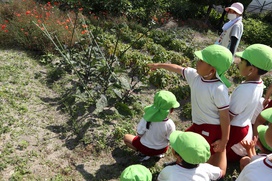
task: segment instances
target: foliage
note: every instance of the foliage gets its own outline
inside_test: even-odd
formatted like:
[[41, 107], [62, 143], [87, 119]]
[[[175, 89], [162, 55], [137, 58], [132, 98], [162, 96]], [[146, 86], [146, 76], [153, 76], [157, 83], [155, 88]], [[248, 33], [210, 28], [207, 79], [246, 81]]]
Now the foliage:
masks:
[[0, 6], [0, 26], [1, 24], [0, 37], [6, 40], [4, 45], [12, 45], [16, 44], [18, 48], [21, 47], [26, 49], [44, 52], [52, 52], [55, 48], [50, 44], [50, 40], [44, 36], [42, 32], [31, 22], [35, 21], [38, 25], [45, 24], [48, 28], [48, 30], [54, 32], [54, 36], [58, 37], [59, 41], [63, 43], [63, 45], [67, 46], [71, 46], [77, 39], [70, 40], [66, 39], [73, 33], [71, 27], [72, 23], [75, 17], [75, 13], [70, 12], [67, 18], [67, 14], [60, 11], [55, 6], [50, 3], [47, 3], [43, 5], [37, 3], [33, 0], [16, 0], [11, 3], [6, 3]]
[[183, 105], [181, 115], [184, 117], [188, 119], [192, 119], [192, 117], [191, 110], [192, 112], [191, 107], [191, 103], [189, 102]]
[[[257, 42], [271, 46], [272, 46], [272, 35], [271, 31], [272, 25], [271, 23], [267, 23], [262, 21], [258, 19], [249, 18], [245, 20], [244, 21], [244, 27], [243, 40], [250, 44], [253, 44]], [[259, 36], [256, 36], [257, 35]]]

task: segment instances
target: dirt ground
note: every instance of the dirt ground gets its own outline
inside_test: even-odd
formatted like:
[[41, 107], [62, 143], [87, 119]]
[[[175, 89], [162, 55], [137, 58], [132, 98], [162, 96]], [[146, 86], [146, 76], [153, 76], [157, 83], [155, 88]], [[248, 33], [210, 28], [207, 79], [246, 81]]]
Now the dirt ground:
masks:
[[[108, 180], [113, 181], [118, 180], [121, 173], [126, 167], [132, 164], [138, 163], [138, 156], [124, 145], [113, 149], [103, 151], [99, 153], [95, 152], [94, 145], [90, 144], [85, 146], [79, 144], [81, 138], [74, 135], [67, 127], [70, 121], [70, 117], [61, 111], [59, 103], [59, 95], [46, 85], [46, 80], [47, 68], [37, 63], [36, 59], [32, 54], [18, 50], [14, 50], [0, 49], [0, 122], [0, 181], [15, 180], [51, 180], [58, 181], [65, 180], [85, 181]], [[152, 173], [157, 173], [161, 168], [164, 162], [172, 161], [172, 157], [169, 152], [165, 157], [161, 159], [153, 158], [149, 161], [142, 164], [152, 169]], [[181, 108], [176, 110], [170, 117], [174, 120], [178, 130], [183, 130], [191, 125], [191, 121], [181, 117]], [[143, 103], [151, 103], [152, 101], [154, 90], [139, 92]], [[194, 38], [200, 42], [211, 41], [197, 33]], [[90, 132], [89, 130], [84, 130], [84, 134]], [[136, 118], [135, 125], [139, 122]], [[99, 125], [103, 126], [103, 122]]]
[[[2, 77], [0, 81], [0, 99], [4, 108], [0, 107], [1, 113], [1, 125], [2, 123], [0, 138], [0, 181], [15, 180], [114, 180], [118, 180], [123, 169], [129, 165], [137, 163], [138, 157], [131, 151], [127, 149], [124, 145], [113, 150], [106, 150], [100, 153], [95, 153], [92, 145], [83, 146], [79, 144], [79, 139], [70, 132], [66, 127], [69, 120], [69, 116], [60, 111], [59, 102], [59, 95], [47, 86], [43, 80], [47, 72], [46, 68], [38, 64], [36, 59], [26, 52], [15, 50], [0, 50], [0, 76]], [[180, 118], [180, 111], [178, 108], [170, 117], [177, 122], [177, 126], [187, 125], [191, 123]], [[155, 165], [160, 166], [165, 162], [172, 159], [170, 155], [160, 160], [152, 160], [146, 163], [151, 168]], [[141, 96], [146, 101], [150, 102], [150, 93], [143, 92]], [[3, 131], [4, 127], [9, 130]]]

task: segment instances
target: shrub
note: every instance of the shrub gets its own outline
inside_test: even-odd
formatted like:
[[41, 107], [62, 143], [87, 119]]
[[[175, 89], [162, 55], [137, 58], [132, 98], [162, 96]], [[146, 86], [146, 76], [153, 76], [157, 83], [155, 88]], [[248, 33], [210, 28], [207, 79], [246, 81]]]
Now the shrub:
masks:
[[263, 22], [260, 20], [251, 18], [247, 18], [249, 19], [244, 20], [244, 32], [242, 38], [245, 41], [249, 44], [260, 43], [272, 46], [272, 31], [271, 33], [272, 26], [271, 24]]

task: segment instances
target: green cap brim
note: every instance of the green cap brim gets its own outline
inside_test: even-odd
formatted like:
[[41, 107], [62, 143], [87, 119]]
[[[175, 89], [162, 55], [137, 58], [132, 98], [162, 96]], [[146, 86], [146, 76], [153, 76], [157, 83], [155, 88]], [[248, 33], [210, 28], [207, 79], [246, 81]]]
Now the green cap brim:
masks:
[[268, 108], [264, 110], [260, 113], [263, 118], [267, 121], [271, 123], [272, 123], [272, 108]]
[[268, 145], [265, 140], [265, 133], [268, 128], [268, 126], [263, 125], [259, 125], [257, 128], [258, 134], [258, 138], [259, 136], [260, 141], [265, 148], [270, 151], [272, 151], [272, 148], [269, 146]]

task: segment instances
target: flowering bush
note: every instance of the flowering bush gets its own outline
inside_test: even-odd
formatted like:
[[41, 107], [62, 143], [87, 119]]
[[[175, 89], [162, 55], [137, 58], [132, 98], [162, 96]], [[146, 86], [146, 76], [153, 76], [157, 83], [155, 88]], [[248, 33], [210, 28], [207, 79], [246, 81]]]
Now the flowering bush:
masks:
[[72, 37], [73, 32], [75, 25], [76, 17], [76, 13], [70, 12], [68, 16], [65, 12], [60, 11], [56, 3], [52, 4], [49, 2], [45, 4], [40, 4], [32, 0], [15, 0], [10, 3], [3, 4], [0, 8], [0, 38], [6, 41], [0, 42], [9, 45], [15, 44], [26, 49], [35, 50], [45, 52], [53, 51], [54, 47], [48, 38], [44, 36], [42, 31], [35, 25], [38, 25], [43, 29], [42, 25], [43, 26], [47, 27], [48, 31], [52, 34], [53, 37], [57, 37], [58, 39], [63, 45], [70, 46], [76, 41], [75, 37], [72, 39], [66, 37]]

